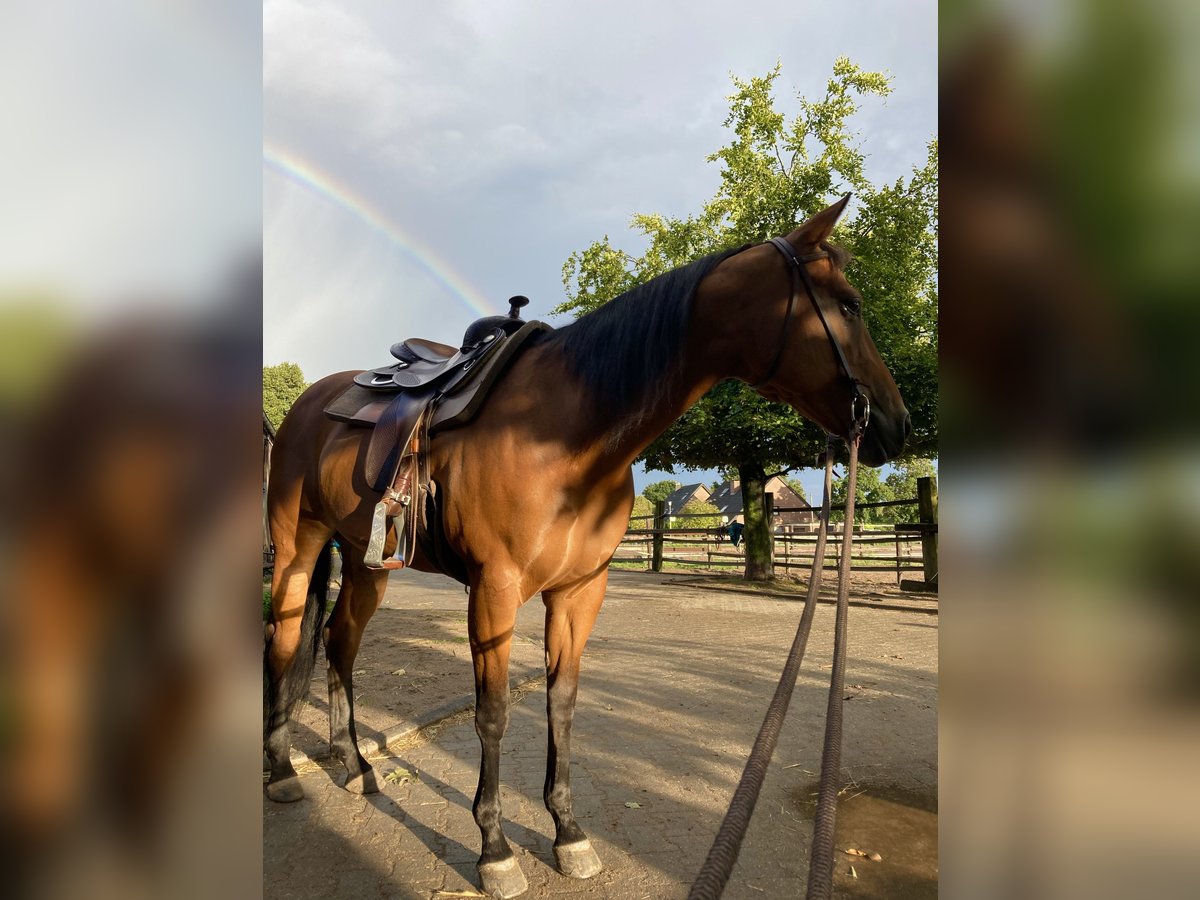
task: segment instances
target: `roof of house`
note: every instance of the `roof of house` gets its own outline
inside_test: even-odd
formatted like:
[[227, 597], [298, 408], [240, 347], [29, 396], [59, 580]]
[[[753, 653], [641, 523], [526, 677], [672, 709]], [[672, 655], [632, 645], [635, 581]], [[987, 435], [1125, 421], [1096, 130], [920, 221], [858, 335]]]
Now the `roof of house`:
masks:
[[[743, 513], [743, 503], [740, 482], [736, 480], [730, 480], [719, 485], [709, 498], [709, 502], [716, 506], [724, 516], [733, 518]], [[802, 492], [796, 492], [779, 475], [768, 480], [767, 489], [775, 495], [775, 508], [791, 508], [810, 505]], [[810, 512], [798, 514], [782, 514], [789, 517], [793, 515], [811, 516]]]
[[722, 515], [729, 516], [735, 516], [742, 513], [742, 500], [740, 482], [735, 480], [722, 482], [711, 495], [708, 501], [718, 508]]
[[685, 485], [672, 492], [665, 500], [666, 507], [665, 511], [668, 515], [681, 512], [688, 502], [697, 499], [703, 501], [708, 499], [708, 489], [701, 483]]

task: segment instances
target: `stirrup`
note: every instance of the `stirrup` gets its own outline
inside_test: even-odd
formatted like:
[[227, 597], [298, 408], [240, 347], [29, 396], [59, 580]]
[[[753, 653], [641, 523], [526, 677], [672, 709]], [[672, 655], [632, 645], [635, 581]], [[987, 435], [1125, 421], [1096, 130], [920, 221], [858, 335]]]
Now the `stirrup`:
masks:
[[406, 517], [402, 514], [396, 517], [399, 540], [395, 554], [387, 560], [382, 559], [388, 525], [389, 513], [395, 503], [386, 495], [377, 503], [374, 510], [370, 536], [364, 558], [364, 566], [371, 571], [388, 571], [404, 568], [407, 542], [406, 527]]

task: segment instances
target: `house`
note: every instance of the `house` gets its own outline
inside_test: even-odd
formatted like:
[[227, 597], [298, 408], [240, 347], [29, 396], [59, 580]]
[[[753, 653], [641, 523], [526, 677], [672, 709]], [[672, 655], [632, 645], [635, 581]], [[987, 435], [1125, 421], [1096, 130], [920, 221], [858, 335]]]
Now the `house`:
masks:
[[671, 517], [681, 512], [687, 504], [694, 501], [703, 502], [710, 502], [710, 493], [706, 486], [701, 483], [681, 486], [665, 498], [665, 513], [668, 518], [668, 527], [674, 527], [675, 523]]
[[[719, 509], [724, 522], [744, 522], [740, 482], [736, 479], [720, 484], [707, 499]], [[780, 476], [774, 476], [766, 482], [765, 491], [774, 495], [774, 509], [792, 510], [811, 505], [802, 493], [798, 493]], [[775, 513], [773, 524], [774, 529], [807, 531], [815, 528], [816, 514], [810, 510]]]

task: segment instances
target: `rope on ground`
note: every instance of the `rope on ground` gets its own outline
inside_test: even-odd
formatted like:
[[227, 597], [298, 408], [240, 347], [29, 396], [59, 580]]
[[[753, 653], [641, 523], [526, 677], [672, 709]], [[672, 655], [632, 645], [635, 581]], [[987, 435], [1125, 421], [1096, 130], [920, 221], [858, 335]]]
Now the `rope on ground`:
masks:
[[[829, 521], [832, 472], [833, 444], [831, 439], [827, 452], [821, 519], [807, 597], [796, 635], [779, 682], [727, 812], [704, 863], [689, 892], [688, 900], [719, 900], [732, 872], [781, 730], [805, 650], [820, 588]], [[849, 560], [849, 554], [843, 551], [843, 560]]]
[[846, 636], [848, 613], [849, 563], [853, 530], [854, 501], [856, 492], [858, 439], [849, 442], [850, 457], [846, 488], [846, 525], [843, 531], [842, 559], [847, 563], [839, 572], [833, 663], [829, 694], [819, 791], [810, 859], [807, 900], [829, 900], [832, 893], [834, 836], [840, 777]]

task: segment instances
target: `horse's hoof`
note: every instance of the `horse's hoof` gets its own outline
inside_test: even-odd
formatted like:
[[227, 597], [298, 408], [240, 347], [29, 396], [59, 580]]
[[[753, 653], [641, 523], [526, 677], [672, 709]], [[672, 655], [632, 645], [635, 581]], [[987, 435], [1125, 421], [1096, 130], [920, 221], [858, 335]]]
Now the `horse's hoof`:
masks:
[[266, 786], [267, 797], [276, 802], [285, 803], [298, 801], [304, 798], [304, 791], [297, 775], [291, 775], [277, 781], [269, 782]]
[[515, 856], [499, 862], [480, 863], [477, 867], [482, 889], [489, 896], [499, 898], [509, 898], [518, 896], [527, 890], [527, 883]]
[[602, 869], [601, 861], [587, 839], [577, 842], [555, 846], [554, 851], [558, 869], [561, 874], [572, 878], [585, 879], [590, 878], [599, 873]]
[[380, 789], [376, 775], [375, 770], [371, 768], [357, 775], [348, 777], [345, 785], [345, 789], [352, 793], [361, 795], [378, 792]]

